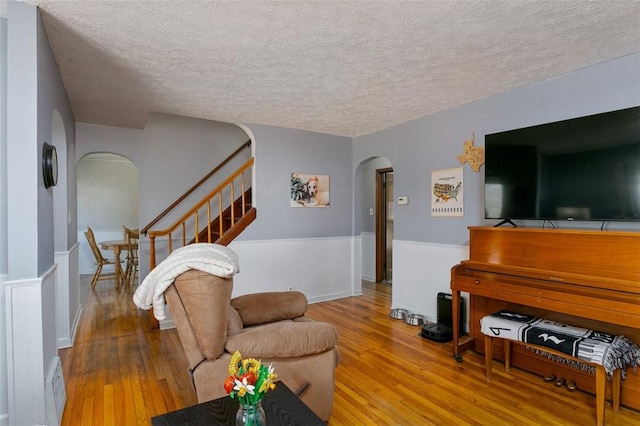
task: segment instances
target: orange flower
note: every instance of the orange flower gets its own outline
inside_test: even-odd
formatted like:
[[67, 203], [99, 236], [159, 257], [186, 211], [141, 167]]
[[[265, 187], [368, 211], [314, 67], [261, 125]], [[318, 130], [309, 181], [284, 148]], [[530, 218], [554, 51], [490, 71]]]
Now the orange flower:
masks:
[[225, 380], [224, 384], [224, 388], [228, 395], [233, 390], [235, 383], [235, 378], [234, 376], [230, 376]]
[[256, 381], [256, 375], [252, 372], [250, 371], [243, 374], [238, 378], [241, 380], [246, 379], [246, 381], [248, 384], [255, 385]]

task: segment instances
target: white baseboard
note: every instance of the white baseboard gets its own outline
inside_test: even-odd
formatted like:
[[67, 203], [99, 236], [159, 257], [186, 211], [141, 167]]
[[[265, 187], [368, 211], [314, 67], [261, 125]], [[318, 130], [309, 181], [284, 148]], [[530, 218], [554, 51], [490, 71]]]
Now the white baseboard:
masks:
[[162, 330], [172, 329], [176, 327], [174, 320], [172, 318], [168, 318], [164, 320], [159, 322], [159, 329]]
[[344, 292], [336, 293], [321, 295], [322, 296], [309, 297], [308, 299], [308, 303], [312, 304], [327, 301], [350, 297], [352, 296], [352, 292], [350, 291], [346, 291]]

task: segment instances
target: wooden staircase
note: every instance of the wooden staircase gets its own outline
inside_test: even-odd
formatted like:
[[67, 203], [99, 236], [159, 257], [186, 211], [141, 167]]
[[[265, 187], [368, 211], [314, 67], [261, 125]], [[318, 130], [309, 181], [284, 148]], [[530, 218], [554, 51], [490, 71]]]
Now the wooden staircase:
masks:
[[159, 231], [150, 229], [164, 217], [174, 211], [187, 196], [199, 188], [224, 165], [245, 148], [251, 145], [249, 140], [230, 156], [221, 163], [144, 228], [139, 232], [148, 236], [149, 240], [149, 262], [150, 270], [154, 269], [158, 262], [158, 258], [163, 259], [175, 249], [189, 244], [206, 242], [227, 245], [233, 240], [256, 219], [257, 213], [252, 202], [251, 178], [255, 158], [251, 158], [201, 199], [168, 227]]
[[[207, 226], [201, 230], [197, 237], [192, 239], [189, 244], [198, 242], [209, 241], [224, 245], [227, 245], [237, 237], [256, 217], [256, 210], [252, 206], [252, 193], [250, 187], [243, 195], [237, 198], [233, 204], [228, 207]], [[239, 217], [237, 215], [238, 212], [246, 212]]]

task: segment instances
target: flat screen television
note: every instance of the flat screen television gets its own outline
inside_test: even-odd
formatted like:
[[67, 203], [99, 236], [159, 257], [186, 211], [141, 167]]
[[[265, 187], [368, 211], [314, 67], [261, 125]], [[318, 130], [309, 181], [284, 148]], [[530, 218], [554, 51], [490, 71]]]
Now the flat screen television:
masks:
[[485, 135], [485, 219], [577, 220], [608, 221], [640, 221], [640, 106], [621, 110]]

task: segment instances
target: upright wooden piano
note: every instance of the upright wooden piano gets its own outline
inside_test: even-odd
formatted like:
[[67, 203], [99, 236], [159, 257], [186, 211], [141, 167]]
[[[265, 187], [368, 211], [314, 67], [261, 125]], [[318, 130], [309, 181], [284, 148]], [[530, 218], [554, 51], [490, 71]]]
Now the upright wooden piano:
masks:
[[[501, 309], [509, 309], [566, 323], [618, 335], [625, 335], [640, 345], [640, 232], [518, 228], [470, 227], [470, 259], [454, 266], [451, 271], [451, 280], [454, 336], [453, 355], [462, 362], [462, 351], [470, 349], [483, 353], [484, 348], [479, 319]], [[545, 376], [555, 375], [575, 382], [579, 389], [594, 393], [594, 379], [586, 373], [535, 354], [519, 345], [515, 345], [512, 356], [512, 365]], [[640, 411], [640, 370], [627, 369], [627, 377], [622, 386], [622, 405]], [[469, 293], [469, 336], [459, 337], [459, 304], [460, 292]], [[500, 341], [494, 350], [495, 358], [503, 359], [504, 353]], [[607, 386], [607, 399], [611, 391]]]

